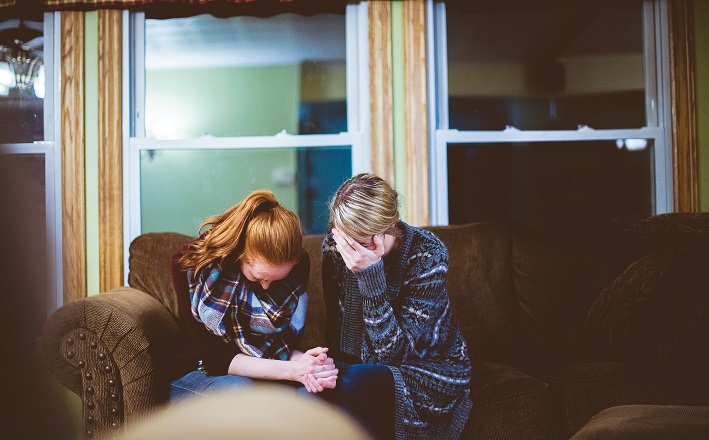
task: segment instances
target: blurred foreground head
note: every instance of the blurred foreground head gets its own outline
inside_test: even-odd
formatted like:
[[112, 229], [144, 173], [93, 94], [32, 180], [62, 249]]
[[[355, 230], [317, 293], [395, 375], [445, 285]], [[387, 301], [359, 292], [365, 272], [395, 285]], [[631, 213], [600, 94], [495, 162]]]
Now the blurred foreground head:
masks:
[[191, 440], [199, 438], [214, 440], [241, 438], [253, 440], [279, 439], [300, 440], [310, 440], [342, 438], [350, 440], [371, 440], [370, 436], [354, 421], [338, 409], [317, 397], [297, 394], [293, 388], [277, 385], [264, 384], [248, 388], [220, 392], [201, 397], [186, 399], [155, 413], [138, 424], [126, 430], [121, 439], [126, 440], [160, 439], [181, 440]]

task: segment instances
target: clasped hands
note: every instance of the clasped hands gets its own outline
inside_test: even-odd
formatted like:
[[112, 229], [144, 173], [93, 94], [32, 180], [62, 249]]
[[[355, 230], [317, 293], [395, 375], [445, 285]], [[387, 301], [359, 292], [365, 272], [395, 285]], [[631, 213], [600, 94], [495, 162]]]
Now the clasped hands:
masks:
[[314, 393], [321, 392], [327, 388], [331, 389], [335, 388], [339, 370], [335, 367], [334, 360], [327, 356], [328, 347], [317, 347], [309, 349], [305, 352], [294, 352], [289, 361], [295, 362], [299, 371], [298, 376], [299, 380], [305, 387], [308, 392]]

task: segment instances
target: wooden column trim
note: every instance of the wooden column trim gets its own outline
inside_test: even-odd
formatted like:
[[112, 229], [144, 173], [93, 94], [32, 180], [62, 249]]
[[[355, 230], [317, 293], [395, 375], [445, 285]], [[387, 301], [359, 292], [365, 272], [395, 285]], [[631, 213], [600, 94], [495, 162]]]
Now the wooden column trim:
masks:
[[60, 17], [61, 49], [60, 69], [61, 99], [60, 119], [61, 129], [62, 193], [62, 247], [63, 303], [68, 303], [86, 296], [86, 235], [84, 141], [84, 16], [84, 12], [61, 12]]
[[393, 184], [394, 180], [393, 102], [392, 77], [391, 15], [391, 3], [387, 1], [369, 1], [368, 6], [368, 19], [369, 72], [370, 120], [370, 163], [372, 172]]
[[674, 210], [678, 212], [699, 211], [697, 141], [695, 79], [695, 70], [692, 2], [685, 0], [667, 1], [668, 6], [670, 50], [672, 129], [673, 181], [674, 195]]
[[123, 235], [122, 152], [122, 11], [105, 9], [98, 11], [98, 79], [99, 101], [98, 105], [99, 195], [99, 290], [104, 292], [123, 284]]
[[404, 44], [404, 67], [405, 125], [405, 148], [406, 154], [405, 171], [406, 179], [405, 183], [407, 203], [406, 208], [406, 219], [413, 225], [428, 225], [430, 220], [429, 185], [429, 155], [427, 89], [426, 26], [425, 0], [407, 0], [402, 3]]

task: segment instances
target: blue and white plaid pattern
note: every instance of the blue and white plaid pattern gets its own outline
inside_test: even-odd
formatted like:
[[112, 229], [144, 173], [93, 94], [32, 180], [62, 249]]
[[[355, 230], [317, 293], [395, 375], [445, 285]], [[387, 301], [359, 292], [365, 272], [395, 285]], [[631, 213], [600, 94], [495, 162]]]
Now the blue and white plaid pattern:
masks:
[[190, 291], [191, 309], [194, 318], [205, 325], [208, 330], [228, 343], [236, 343], [241, 352], [256, 357], [285, 360], [298, 343], [303, 329], [307, 307], [307, 295], [304, 284], [297, 280], [292, 271], [285, 279], [272, 282], [268, 290], [263, 290], [258, 283], [251, 283], [236, 268], [225, 268], [220, 264], [215, 264], [201, 270], [195, 277], [194, 269], [190, 269], [187, 274]]

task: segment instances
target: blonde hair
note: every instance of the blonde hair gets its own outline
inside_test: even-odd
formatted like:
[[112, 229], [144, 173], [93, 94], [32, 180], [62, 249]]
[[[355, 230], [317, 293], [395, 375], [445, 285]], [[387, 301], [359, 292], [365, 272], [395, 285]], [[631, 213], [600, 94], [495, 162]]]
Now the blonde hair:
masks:
[[329, 229], [336, 228], [358, 241], [362, 241], [376, 234], [387, 233], [396, 237], [400, 235], [398, 229], [392, 227], [400, 220], [398, 193], [383, 179], [373, 174], [367, 173], [361, 173], [344, 182], [330, 201], [330, 216]]
[[271, 190], [258, 190], [249, 194], [245, 199], [222, 214], [210, 217], [199, 228], [200, 233], [205, 227], [210, 227], [204, 238], [193, 245], [185, 252], [180, 261], [184, 269], [194, 268], [196, 272], [216, 261], [221, 262], [228, 257], [233, 257], [235, 261], [251, 262], [256, 258], [263, 258], [267, 264], [278, 265], [296, 263], [299, 259], [302, 249], [303, 228], [297, 215], [279, 204]]

